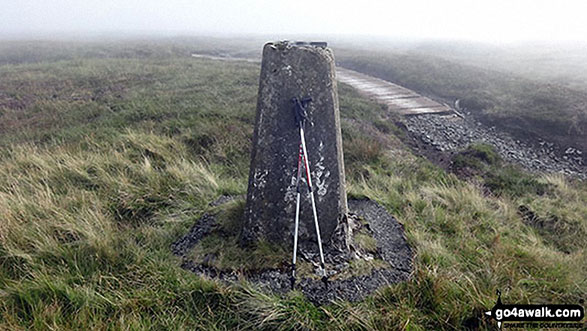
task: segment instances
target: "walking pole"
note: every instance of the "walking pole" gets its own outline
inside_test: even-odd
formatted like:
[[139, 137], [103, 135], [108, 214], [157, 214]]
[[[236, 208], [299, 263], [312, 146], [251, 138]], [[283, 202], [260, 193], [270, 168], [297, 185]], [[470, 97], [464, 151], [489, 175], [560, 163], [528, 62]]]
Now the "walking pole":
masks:
[[307, 155], [307, 150], [306, 150], [304, 133], [303, 129], [300, 129], [300, 133], [301, 137], [303, 151], [306, 170], [307, 176], [307, 180], [310, 194], [315, 225], [318, 244], [321, 263], [322, 273], [323, 275], [322, 280], [327, 287], [327, 279], [323, 251], [321, 241], [320, 231], [315, 203], [314, 194], [312, 187], [310, 172], [309, 163]]
[[299, 222], [300, 198], [300, 181], [301, 177], [302, 155], [302, 147], [300, 143], [298, 159], [298, 167], [296, 185], [297, 196], [296, 199], [296, 207], [295, 224], [294, 239], [293, 260], [292, 267], [291, 286], [292, 290], [293, 290], [295, 283], [296, 264], [297, 250], [297, 245]]
[[328, 285], [327, 280], [325, 265], [318, 220], [310, 173], [308, 153], [307, 152], [304, 133], [304, 127], [306, 116], [305, 108], [312, 99], [308, 97], [301, 100], [295, 97], [293, 98], [295, 117], [296, 123], [300, 130], [300, 148], [298, 160], [297, 189], [296, 211], [294, 239], [294, 247], [291, 284], [293, 289], [295, 281], [295, 268], [297, 252], [297, 240], [299, 221], [299, 215], [300, 195], [299, 183], [301, 179], [301, 166], [303, 165], [306, 171], [306, 179], [311, 198], [312, 208], [316, 232], [319, 250], [322, 273], [322, 280], [326, 286]]

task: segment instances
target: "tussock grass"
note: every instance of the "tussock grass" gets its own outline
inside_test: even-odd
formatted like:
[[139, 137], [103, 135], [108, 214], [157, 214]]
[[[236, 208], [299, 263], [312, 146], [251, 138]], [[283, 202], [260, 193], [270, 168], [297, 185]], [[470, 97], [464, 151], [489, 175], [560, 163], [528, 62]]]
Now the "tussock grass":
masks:
[[[112, 145], [104, 144], [102, 153], [57, 146], [46, 150], [27, 145], [13, 146], [10, 157], [0, 161], [0, 214], [2, 218], [2, 227], [0, 231], [2, 284], [5, 290], [2, 308], [4, 316], [15, 314], [25, 320], [36, 321], [61, 318], [65, 314], [84, 325], [84, 318], [97, 314], [124, 314], [124, 306], [129, 305], [131, 311], [141, 306], [141, 296], [152, 290], [149, 301], [165, 299], [160, 292], [148, 288], [165, 282], [165, 262], [149, 249], [154, 240], [149, 240], [150, 232], [167, 236], [165, 247], [171, 236], [156, 230], [164, 228], [169, 212], [189, 208], [201, 208], [225, 187], [232, 189], [233, 180], [218, 178], [205, 164], [187, 161], [185, 152], [170, 139], [159, 136], [129, 132]], [[145, 144], [155, 154], [165, 160], [162, 168], [154, 167], [150, 157], [145, 155]], [[51, 321], [58, 325], [67, 321]]]
[[513, 164], [508, 164], [503, 161], [493, 146], [486, 144], [473, 144], [461, 151], [452, 158], [451, 170], [459, 174], [463, 177], [478, 177], [479, 181], [492, 193], [498, 195], [506, 195], [514, 197], [520, 197], [528, 194], [535, 195], [542, 195], [551, 193], [551, 186], [547, 183], [540, 180], [536, 176], [526, 172], [519, 165]]
[[[463, 182], [434, 168], [427, 169], [438, 176], [421, 177], [412, 173], [401, 172], [403, 160], [388, 160], [390, 167], [399, 171], [386, 180], [372, 178], [351, 183], [351, 193], [375, 199], [394, 209], [396, 215], [406, 228], [409, 241], [416, 248], [418, 261], [414, 281], [387, 289], [384, 296], [392, 296], [392, 301], [405, 312], [411, 311], [411, 315], [403, 316], [403, 321], [410, 320], [413, 325], [436, 325], [434, 321], [444, 316], [449, 327], [458, 329], [473, 321], [478, 325], [485, 325], [480, 312], [486, 307], [491, 307], [495, 299], [495, 289], [501, 289], [511, 302], [577, 302], [585, 295], [585, 238], [583, 230], [586, 221], [583, 204], [577, 200], [578, 196], [560, 202], [561, 209], [578, 211], [569, 217], [576, 225], [574, 234], [563, 240], [571, 245], [584, 246], [570, 253], [558, 249], [549, 244], [552, 239], [566, 234], [560, 229], [551, 229], [542, 235], [533, 227], [525, 224], [517, 212], [519, 203], [532, 201], [560, 217], [568, 213], [544, 205], [553, 197], [547, 196], [527, 195], [523, 198], [486, 196], [482, 188], [473, 183]], [[562, 190], [569, 187], [568, 181], [560, 177], [547, 176], [539, 180], [560, 185]], [[583, 192], [573, 190], [573, 195]], [[412, 164], [412, 169], [419, 166]]]
[[[495, 289], [501, 289], [505, 303], [576, 303], [586, 295], [586, 183], [571, 181], [560, 176], [532, 177], [536, 181], [552, 188], [544, 195], [529, 191], [487, 195], [481, 183], [463, 180], [411, 154], [393, 135], [396, 127], [378, 115], [381, 109], [341, 85], [341, 111], [344, 122], [346, 169], [350, 195], [368, 197], [381, 203], [403, 223], [409, 241], [416, 253], [413, 280], [387, 287], [360, 303], [337, 302], [317, 308], [296, 291], [282, 297], [262, 293], [246, 282], [229, 287], [182, 270], [169, 248], [204, 212], [215, 211], [207, 204], [222, 194], [244, 194], [246, 187], [258, 69], [251, 64], [225, 63], [178, 57], [174, 53], [139, 55], [140, 48], [113, 59], [88, 56], [54, 62], [0, 66], [0, 77], [4, 93], [0, 98], [0, 280], [0, 329], [270, 329], [408, 329], [412, 330], [477, 328], [488, 329], [495, 327], [481, 314], [496, 302]], [[527, 222], [519, 211], [522, 204], [534, 213], [538, 222]], [[226, 220], [235, 219], [227, 208]], [[237, 225], [226, 221], [227, 230]]]

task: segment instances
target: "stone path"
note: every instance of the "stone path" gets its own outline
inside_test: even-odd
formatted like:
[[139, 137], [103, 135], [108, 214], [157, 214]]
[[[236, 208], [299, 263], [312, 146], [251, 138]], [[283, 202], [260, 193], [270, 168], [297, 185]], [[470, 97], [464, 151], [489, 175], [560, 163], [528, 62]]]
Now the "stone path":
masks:
[[468, 116], [464, 117], [447, 106], [420, 95], [413, 91], [392, 83], [347, 69], [337, 67], [337, 75], [339, 81], [350, 85], [364, 95], [380, 103], [387, 104], [389, 112], [395, 112], [406, 116], [402, 120], [411, 136], [431, 146], [437, 151], [452, 153], [465, 148], [472, 143], [484, 143], [493, 145], [502, 158], [520, 165], [528, 170], [553, 173], [559, 173], [583, 179], [587, 179], [587, 166], [584, 161], [583, 152], [571, 146], [558, 147], [551, 143], [542, 141], [530, 142], [525, 142], [515, 139], [508, 134], [495, 127], [489, 127]]
[[582, 151], [570, 147], [558, 152], [554, 144], [542, 141], [526, 142], [515, 139], [508, 134], [494, 127], [488, 127], [470, 117], [462, 118], [452, 115], [427, 114], [415, 117], [406, 117], [403, 121], [410, 136], [431, 147], [438, 152], [453, 153], [463, 149], [473, 143], [483, 143], [492, 145], [504, 160], [521, 165], [526, 170], [551, 173], [558, 173], [583, 179], [587, 179], [587, 167], [583, 160]]
[[[449, 107], [401, 86], [345, 68], [336, 67], [337, 81], [352, 86], [362, 94], [380, 103], [387, 105], [389, 110], [406, 116], [403, 121], [410, 135], [426, 144], [430, 145], [440, 152], [455, 152], [464, 148], [471, 143], [480, 142], [493, 145], [504, 159], [519, 164], [528, 170], [563, 174], [587, 180], [587, 165], [584, 152], [572, 146], [556, 146], [552, 143], [543, 141], [527, 142], [522, 142], [513, 138], [509, 134], [494, 127], [488, 127], [468, 116], [466, 118]], [[193, 54], [194, 57], [218, 60], [256, 62], [251, 59], [213, 56]]]

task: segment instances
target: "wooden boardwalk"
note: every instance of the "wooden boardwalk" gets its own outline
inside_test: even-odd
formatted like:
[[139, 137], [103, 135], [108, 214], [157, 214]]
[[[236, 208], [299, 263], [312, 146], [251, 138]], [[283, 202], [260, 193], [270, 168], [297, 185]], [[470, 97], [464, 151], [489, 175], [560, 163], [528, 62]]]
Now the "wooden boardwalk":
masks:
[[378, 102], [386, 105], [390, 111], [405, 115], [415, 115], [437, 113], [449, 113], [453, 110], [446, 105], [442, 104], [408, 89], [390, 82], [344, 68], [337, 67], [336, 72], [338, 81], [350, 85], [366, 96], [373, 99]]
[[[349, 85], [356, 89], [362, 94], [380, 103], [387, 105], [389, 111], [405, 115], [438, 114], [452, 113], [453, 111], [449, 106], [442, 104], [399, 85], [351, 70], [339, 67], [336, 67], [336, 73], [338, 81]], [[257, 63], [261, 62], [257, 59], [215, 56], [202, 54], [192, 54], [192, 57], [215, 60], [230, 61], [243, 61]]]

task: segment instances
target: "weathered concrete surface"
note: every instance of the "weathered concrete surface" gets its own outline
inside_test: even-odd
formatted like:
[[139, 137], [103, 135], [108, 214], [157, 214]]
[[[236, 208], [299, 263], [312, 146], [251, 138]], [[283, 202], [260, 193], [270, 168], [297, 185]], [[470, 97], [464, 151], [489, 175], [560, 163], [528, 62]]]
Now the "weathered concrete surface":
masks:
[[[494, 145], [502, 157], [508, 161], [517, 163], [530, 171], [555, 172], [581, 178], [587, 178], [587, 163], [584, 151], [576, 146], [558, 146], [551, 142], [541, 140], [520, 142], [507, 133], [495, 127], [487, 127], [470, 116], [465, 119], [443, 115], [455, 111], [446, 106], [418, 107], [414, 108], [396, 107], [388, 104], [390, 111], [406, 115], [405, 124], [414, 139], [421, 140], [424, 144], [428, 144], [440, 152], [453, 152], [463, 148], [472, 142], [485, 142]], [[346, 83], [352, 86], [365, 95], [383, 103], [397, 99], [419, 99], [421, 96], [415, 92], [395, 84], [351, 70], [337, 67], [337, 78], [339, 82]], [[218, 60], [228, 60], [255, 61], [250, 59], [240, 58], [227, 58], [198, 55], [200, 57]]]
[[[404, 115], [440, 114], [455, 112], [449, 106], [442, 104], [399, 85], [345, 68], [337, 67], [336, 74], [338, 81], [350, 85], [366, 96], [386, 105], [390, 111]], [[256, 59], [232, 57], [223, 57], [201, 54], [192, 54], [192, 57], [203, 58], [215, 60], [232, 61], [258, 62]]]
[[[295, 209], [297, 164], [300, 138], [299, 129], [295, 126], [292, 98], [310, 96], [313, 100], [307, 108], [308, 118], [306, 122], [305, 134], [322, 240], [327, 246], [339, 224], [344, 225], [347, 208], [337, 89], [335, 75], [334, 58], [330, 49], [310, 46], [296, 46], [285, 43], [269, 43], [264, 46], [261, 73], [246, 206], [240, 243], [246, 245], [258, 240], [263, 240], [288, 245], [293, 239]], [[301, 247], [315, 241], [315, 232], [309, 194], [305, 183], [301, 185], [302, 190], [299, 238]]]

